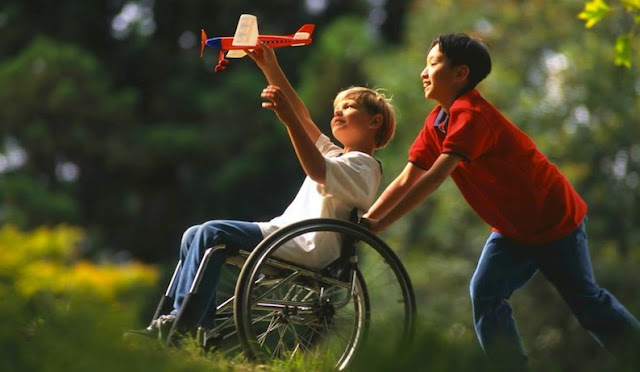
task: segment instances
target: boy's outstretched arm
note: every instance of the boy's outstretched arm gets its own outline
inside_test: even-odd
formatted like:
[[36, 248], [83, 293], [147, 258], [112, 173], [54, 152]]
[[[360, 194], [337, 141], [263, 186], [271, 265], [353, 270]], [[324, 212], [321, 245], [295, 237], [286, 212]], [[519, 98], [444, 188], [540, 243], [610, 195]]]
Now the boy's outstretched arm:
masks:
[[321, 132], [311, 117], [309, 112], [306, 106], [290, 83], [279, 64], [277, 58], [273, 49], [268, 46], [263, 42], [260, 41], [259, 48], [252, 51], [247, 51], [248, 56], [253, 59], [262, 71], [270, 85], [276, 86], [280, 87], [292, 106], [295, 112], [312, 142], [315, 143]]
[[409, 163], [396, 179], [388, 186], [369, 210], [363, 217], [367, 220], [370, 229], [375, 232], [380, 232], [384, 230], [394, 222], [416, 207], [441, 185], [463, 158], [453, 154], [441, 154], [428, 171]]
[[269, 101], [263, 102], [262, 106], [267, 109], [274, 111], [280, 120], [286, 127], [293, 146], [300, 163], [303, 169], [308, 176], [317, 183], [324, 184], [326, 180], [326, 167], [325, 158], [315, 144], [317, 137], [313, 140], [306, 130], [291, 102], [280, 87], [269, 85], [262, 92], [261, 97]]

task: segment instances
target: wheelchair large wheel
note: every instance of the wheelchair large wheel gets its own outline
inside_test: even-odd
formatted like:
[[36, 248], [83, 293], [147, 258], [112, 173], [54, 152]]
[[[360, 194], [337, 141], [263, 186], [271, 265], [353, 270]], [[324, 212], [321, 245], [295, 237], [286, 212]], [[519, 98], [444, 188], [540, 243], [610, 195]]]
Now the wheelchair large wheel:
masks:
[[[344, 369], [368, 340], [382, 339], [390, 346], [400, 346], [412, 337], [415, 327], [415, 299], [408, 275], [394, 252], [380, 239], [362, 227], [350, 222], [333, 219], [313, 219], [299, 222], [278, 230], [256, 247], [241, 270], [235, 292], [234, 315], [239, 339], [248, 357], [260, 361], [276, 358], [288, 359], [300, 355], [333, 364], [338, 369]], [[310, 270], [279, 259], [278, 250], [295, 238], [308, 233], [338, 234], [343, 241], [353, 241], [355, 245], [355, 256], [346, 261], [351, 263], [347, 270], [335, 272]]]

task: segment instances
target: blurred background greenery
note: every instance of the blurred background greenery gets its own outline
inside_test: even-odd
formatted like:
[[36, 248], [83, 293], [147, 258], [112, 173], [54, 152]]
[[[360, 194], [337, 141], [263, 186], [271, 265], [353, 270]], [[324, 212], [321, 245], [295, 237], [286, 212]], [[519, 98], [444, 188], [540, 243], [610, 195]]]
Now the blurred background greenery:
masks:
[[[240, 13], [256, 14], [262, 34], [290, 34], [305, 22], [317, 24], [311, 47], [278, 49], [281, 64], [323, 130], [328, 133], [332, 99], [337, 91], [352, 85], [384, 87], [393, 98], [400, 122], [394, 141], [377, 155], [383, 163], [385, 186], [406, 164], [407, 150], [433, 104], [424, 100], [419, 76], [430, 40], [441, 32], [465, 32], [484, 39], [490, 46], [495, 69], [478, 89], [531, 137], [562, 170], [589, 204], [588, 228], [593, 264], [599, 282], [613, 292], [637, 317], [640, 313], [640, 72], [637, 48], [628, 51], [634, 62], [628, 68], [614, 64], [614, 40], [634, 22], [632, 13], [611, 12], [589, 31], [577, 16], [586, 7], [583, 0], [513, 0], [494, 2], [475, 0], [320, 0], [164, 1], [4, 0], [0, 7], [0, 340], [5, 347], [0, 354], [4, 370], [140, 370], [142, 366], [166, 370], [207, 369], [207, 363], [180, 355], [126, 349], [118, 340], [123, 329], [146, 324], [175, 264], [180, 236], [189, 225], [216, 218], [264, 220], [281, 213], [304, 177], [284, 130], [273, 114], [261, 109], [259, 95], [266, 82], [250, 59], [232, 60], [224, 72], [212, 73], [218, 54], [208, 49], [203, 60], [198, 58], [200, 27], [211, 36], [233, 35]], [[402, 364], [417, 370], [463, 370], [477, 362], [478, 348], [472, 326], [467, 286], [489, 228], [474, 215], [449, 180], [429, 200], [382, 235], [404, 260], [418, 295], [421, 337]], [[511, 298], [520, 330], [536, 369], [595, 371], [608, 369], [612, 361], [571, 316], [567, 307], [541, 275]], [[467, 365], [457, 359], [470, 354]]]

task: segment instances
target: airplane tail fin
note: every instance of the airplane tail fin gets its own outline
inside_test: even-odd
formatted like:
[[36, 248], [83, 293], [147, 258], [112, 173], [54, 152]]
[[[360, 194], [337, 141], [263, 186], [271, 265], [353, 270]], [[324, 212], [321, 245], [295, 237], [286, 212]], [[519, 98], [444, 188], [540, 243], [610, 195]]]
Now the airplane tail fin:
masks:
[[310, 38], [314, 30], [315, 25], [311, 24], [304, 24], [293, 36], [293, 38], [297, 40], [302, 39], [306, 40]]

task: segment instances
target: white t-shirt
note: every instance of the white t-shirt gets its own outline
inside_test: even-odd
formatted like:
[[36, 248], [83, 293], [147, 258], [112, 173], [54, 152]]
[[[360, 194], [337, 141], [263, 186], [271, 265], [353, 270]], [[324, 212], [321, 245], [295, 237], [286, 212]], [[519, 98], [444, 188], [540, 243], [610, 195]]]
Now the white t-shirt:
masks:
[[[257, 223], [265, 237], [282, 227], [298, 221], [314, 218], [327, 218], [348, 219], [353, 208], [366, 211], [374, 202], [381, 179], [381, 167], [377, 160], [365, 153], [354, 151], [342, 155], [343, 149], [333, 144], [326, 135], [321, 135], [316, 142], [316, 146], [325, 157], [326, 167], [326, 183], [322, 185], [306, 177], [295, 198], [282, 215], [275, 218], [268, 222]], [[321, 269], [337, 258], [340, 253], [339, 237], [334, 233], [307, 233], [292, 240], [278, 250], [275, 255], [283, 259], [314, 269]]]

